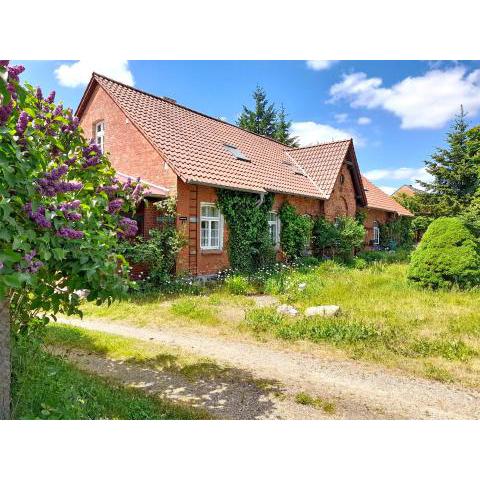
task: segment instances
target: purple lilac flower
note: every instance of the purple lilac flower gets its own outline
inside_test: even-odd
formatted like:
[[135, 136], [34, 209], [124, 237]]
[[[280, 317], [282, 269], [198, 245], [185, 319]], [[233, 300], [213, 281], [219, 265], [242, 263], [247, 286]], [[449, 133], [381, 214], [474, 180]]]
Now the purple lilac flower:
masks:
[[46, 102], [51, 104], [53, 103], [55, 98], [56, 93], [53, 89], [53, 92], [52, 90], [46, 99]]
[[29, 253], [25, 254], [23, 258], [27, 264], [25, 268], [21, 269], [21, 271], [23, 271], [31, 273], [37, 273], [40, 268], [45, 264], [39, 260], [34, 260], [34, 258], [37, 254], [36, 250], [33, 250]]
[[140, 183], [138, 183], [134, 189], [132, 193], [132, 197], [135, 202], [137, 202], [142, 199], [144, 189], [142, 184]]
[[138, 226], [136, 221], [127, 217], [122, 217], [119, 222], [119, 227], [121, 228], [121, 232], [117, 233], [120, 238], [129, 237], [133, 237], [137, 234], [138, 230]]
[[80, 200], [72, 200], [74, 201], [66, 202], [60, 204], [59, 209], [62, 211], [72, 210], [77, 209], [80, 205]]
[[53, 113], [53, 115], [54, 117], [60, 115], [63, 111], [63, 106], [62, 104], [58, 104], [55, 109]]
[[7, 84], [6, 88], [8, 92], [9, 92], [12, 99], [17, 99], [17, 96], [16, 89], [13, 83], [7, 83]]
[[66, 181], [58, 182], [45, 182], [43, 179], [39, 181], [39, 187], [38, 189], [41, 194], [48, 197], [52, 197], [60, 193], [64, 193], [78, 191], [83, 188], [83, 184], [80, 182], [64, 182]]
[[14, 81], [18, 82], [19, 80], [19, 75], [25, 70], [24, 66], [20, 65], [16, 65], [16, 66], [9, 67], [7, 68], [8, 72], [8, 78], [10, 81]]
[[32, 211], [32, 207], [30, 202], [25, 204], [23, 208], [25, 212], [29, 215], [29, 218], [35, 222], [39, 227], [44, 228], [50, 228], [52, 224], [46, 217], [45, 214], [46, 210], [45, 206], [41, 206], [34, 212]]
[[11, 114], [13, 110], [13, 104], [14, 103], [10, 102], [6, 105], [0, 105], [0, 126], [3, 125]]
[[111, 214], [117, 213], [122, 207], [123, 203], [124, 203], [122, 199], [118, 198], [109, 202], [108, 207], [108, 212]]
[[26, 129], [28, 122], [30, 119], [29, 115], [26, 112], [22, 111], [19, 116], [16, 126], [16, 132], [18, 136], [22, 136]]
[[98, 187], [98, 192], [104, 192], [109, 196], [107, 197], [112, 198], [118, 192], [119, 188], [119, 186], [115, 184], [111, 185], [105, 185]]
[[3, 261], [2, 263], [0, 260], [0, 269], [1, 271], [4, 267]]
[[0, 67], [4, 67], [4, 68], [8, 66], [9, 62], [9, 60], [0, 60]]
[[80, 213], [76, 212], [70, 212], [66, 211], [68, 212], [64, 212], [64, 216], [67, 220], [72, 221], [78, 221], [82, 219], [82, 215]]
[[83, 147], [83, 153], [84, 157], [88, 157], [92, 155], [92, 154], [97, 155], [101, 155], [101, 150], [99, 145], [97, 145], [94, 139], [92, 139], [87, 147]]
[[40, 102], [43, 98], [43, 94], [42, 91], [40, 87], [37, 87], [36, 92], [36, 97]]
[[86, 168], [93, 166], [94, 166], [100, 163], [100, 158], [97, 156], [93, 157], [91, 157], [86, 160], [81, 167]]
[[84, 234], [82, 231], [73, 229], [69, 227], [62, 227], [57, 231], [56, 235], [63, 238], [70, 239], [78, 239], [83, 238]]
[[68, 165], [62, 165], [46, 173], [45, 173], [43, 177], [37, 181], [38, 186], [38, 190], [42, 195], [52, 197], [59, 193], [63, 193], [80, 190], [84, 185], [80, 182], [74, 182], [58, 181], [60, 177], [66, 174], [68, 170]]

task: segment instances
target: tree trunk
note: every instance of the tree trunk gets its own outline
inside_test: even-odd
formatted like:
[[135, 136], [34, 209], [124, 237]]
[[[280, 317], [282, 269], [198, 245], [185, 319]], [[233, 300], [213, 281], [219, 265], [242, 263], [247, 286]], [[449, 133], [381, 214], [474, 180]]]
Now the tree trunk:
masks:
[[11, 362], [10, 341], [11, 335], [9, 310], [7, 301], [0, 301], [0, 420], [6, 419], [10, 419], [10, 400], [11, 372]]

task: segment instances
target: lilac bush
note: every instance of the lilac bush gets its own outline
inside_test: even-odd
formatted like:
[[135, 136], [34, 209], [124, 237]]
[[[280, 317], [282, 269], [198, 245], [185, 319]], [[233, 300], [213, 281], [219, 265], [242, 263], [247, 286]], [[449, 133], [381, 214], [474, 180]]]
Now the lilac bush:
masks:
[[143, 194], [142, 184], [129, 180], [123, 183], [116, 177], [108, 159], [94, 142], [88, 142], [83, 138], [78, 119], [71, 110], [55, 103], [55, 91], [45, 97], [41, 89], [19, 84], [23, 66], [11, 66], [8, 61], [0, 60], [0, 218], [2, 226], [0, 233], [0, 302], [8, 300], [12, 317], [18, 327], [25, 327], [33, 319], [46, 321], [59, 312], [69, 314], [80, 313], [77, 289], [89, 290], [88, 299], [99, 302], [109, 302], [125, 293], [130, 284], [128, 277], [128, 265], [124, 258], [116, 252], [119, 239], [134, 236], [138, 230], [135, 220], [130, 218]]

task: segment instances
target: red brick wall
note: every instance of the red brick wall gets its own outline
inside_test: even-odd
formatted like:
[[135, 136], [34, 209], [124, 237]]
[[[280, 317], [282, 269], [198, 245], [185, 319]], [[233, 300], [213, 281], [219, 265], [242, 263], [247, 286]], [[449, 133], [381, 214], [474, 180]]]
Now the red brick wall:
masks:
[[[330, 199], [326, 200], [324, 206], [324, 210], [325, 218], [331, 221], [340, 216], [355, 216], [357, 209], [355, 189], [351, 174], [346, 164], [343, 164], [341, 168], [340, 173], [337, 179], [332, 193]], [[343, 174], [343, 184], [341, 178]]]
[[375, 209], [369, 208], [365, 208], [360, 210], [366, 214], [364, 225], [366, 229], [366, 234], [365, 243], [368, 247], [372, 247], [371, 243], [373, 239], [373, 222], [375, 221], [381, 224], [385, 224], [393, 218], [393, 213], [382, 210]]
[[192, 274], [202, 275], [215, 273], [221, 270], [228, 268], [229, 264], [227, 249], [228, 231], [226, 224], [224, 224], [223, 233], [223, 248], [218, 250], [200, 250], [200, 205], [202, 202], [215, 203], [217, 199], [215, 189], [211, 187], [192, 185], [186, 184], [179, 179], [177, 187], [178, 194], [177, 203], [177, 223], [178, 227], [185, 235], [188, 239], [188, 245], [180, 253], [177, 262], [177, 273], [188, 272]]
[[[215, 189], [211, 187], [191, 185], [186, 184], [179, 179], [177, 187], [178, 194], [177, 203], [177, 225], [189, 240], [189, 245], [181, 251], [177, 261], [177, 273], [188, 272], [199, 275], [212, 274], [229, 267], [228, 250], [228, 228], [226, 224], [223, 225], [223, 248], [218, 251], [205, 251], [200, 249], [200, 202], [215, 203], [217, 199]], [[320, 215], [323, 209], [323, 202], [317, 199], [298, 197], [281, 194], [276, 194], [272, 211], [278, 211], [284, 201], [288, 200], [296, 208], [299, 213], [315, 216]], [[186, 221], [180, 218], [187, 217]], [[195, 218], [196, 222], [190, 221]]]
[[166, 165], [158, 153], [135, 126], [130, 122], [121, 110], [101, 87], [97, 85], [83, 114], [80, 125], [83, 129], [85, 137], [89, 139], [93, 137], [95, 122], [104, 121], [105, 133], [105, 151], [110, 153], [110, 160], [114, 168], [119, 172], [136, 177], [140, 176], [157, 185], [164, 186], [170, 189], [171, 195], [176, 193], [176, 176], [170, 167]]

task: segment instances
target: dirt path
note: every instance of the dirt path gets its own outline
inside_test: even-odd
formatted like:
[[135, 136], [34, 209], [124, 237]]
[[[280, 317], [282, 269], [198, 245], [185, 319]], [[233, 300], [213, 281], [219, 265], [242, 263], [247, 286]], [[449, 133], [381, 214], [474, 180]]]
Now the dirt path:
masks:
[[[225, 415], [226, 418], [333, 418], [321, 411], [308, 406], [296, 404], [292, 399], [293, 394], [304, 391], [332, 402], [337, 406], [334, 418], [360, 419], [365, 418], [455, 419], [480, 419], [480, 392], [447, 385], [437, 382], [394, 374], [380, 367], [370, 366], [355, 362], [332, 359], [322, 359], [309, 354], [279, 350], [260, 344], [201, 335], [171, 328], [151, 329], [141, 328], [90, 320], [73, 320], [61, 319], [61, 323], [138, 339], [151, 341], [182, 348], [198, 355], [211, 358], [221, 363], [225, 363], [250, 374], [254, 379], [270, 378], [282, 383], [286, 400], [269, 395], [260, 396], [256, 394], [258, 402], [272, 402], [268, 407], [250, 416], [246, 415], [234, 416]], [[159, 383], [158, 391], [166, 385]]]

